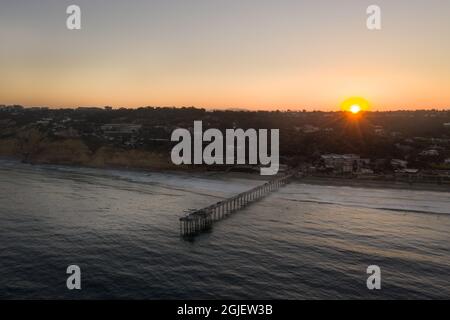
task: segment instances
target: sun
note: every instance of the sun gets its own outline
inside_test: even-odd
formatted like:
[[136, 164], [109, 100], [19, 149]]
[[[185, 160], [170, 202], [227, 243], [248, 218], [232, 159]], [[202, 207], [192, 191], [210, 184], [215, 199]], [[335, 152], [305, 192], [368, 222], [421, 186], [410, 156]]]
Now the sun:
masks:
[[358, 114], [363, 111], [368, 111], [370, 107], [370, 106], [369, 102], [365, 99], [361, 97], [351, 97], [342, 102], [341, 107], [342, 111], [349, 112], [355, 115]]
[[352, 105], [349, 110], [351, 112], [354, 114], [356, 114], [360, 112], [361, 111], [361, 107], [359, 105], [355, 104], [356, 105]]

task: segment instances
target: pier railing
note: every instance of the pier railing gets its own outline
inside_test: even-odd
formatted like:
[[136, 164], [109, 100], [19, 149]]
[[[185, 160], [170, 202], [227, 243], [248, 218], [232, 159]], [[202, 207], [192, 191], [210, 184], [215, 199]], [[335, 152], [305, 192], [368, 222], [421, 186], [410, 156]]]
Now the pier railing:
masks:
[[264, 197], [270, 193], [289, 183], [291, 178], [294, 177], [292, 173], [265, 183], [252, 189], [226, 199], [204, 208], [191, 211], [180, 218], [180, 234], [183, 236], [193, 236], [211, 227], [214, 222], [221, 220], [225, 218], [234, 212], [245, 207], [251, 203], [256, 201]]

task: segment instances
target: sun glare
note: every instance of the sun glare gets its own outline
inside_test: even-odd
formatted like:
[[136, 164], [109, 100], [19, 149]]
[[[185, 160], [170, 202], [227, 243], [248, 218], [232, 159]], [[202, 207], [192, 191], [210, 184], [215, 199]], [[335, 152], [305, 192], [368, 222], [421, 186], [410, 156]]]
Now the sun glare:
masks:
[[365, 99], [361, 97], [351, 97], [344, 101], [341, 105], [341, 109], [346, 112], [349, 112], [356, 115], [363, 111], [368, 111], [370, 107], [369, 102]]
[[353, 105], [350, 107], [350, 111], [354, 114], [355, 114], [359, 113], [361, 111], [361, 107], [358, 105]]

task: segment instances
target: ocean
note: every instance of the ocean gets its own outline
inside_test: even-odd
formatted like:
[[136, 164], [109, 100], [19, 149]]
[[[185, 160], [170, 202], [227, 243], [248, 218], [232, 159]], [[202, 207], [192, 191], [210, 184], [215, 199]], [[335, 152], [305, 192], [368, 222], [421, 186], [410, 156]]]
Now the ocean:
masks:
[[[178, 219], [186, 209], [203, 207], [256, 186], [263, 181], [244, 176], [204, 173], [168, 173], [107, 170], [58, 166], [33, 166], [3, 159], [0, 163], [0, 299], [363, 299], [450, 299], [450, 192], [444, 192], [309, 185], [296, 181], [223, 220], [214, 224], [212, 229], [188, 241], [180, 237]], [[82, 290], [67, 290], [68, 265], [77, 265], [81, 268]], [[372, 264], [381, 268], [381, 290], [368, 290], [366, 269]]]

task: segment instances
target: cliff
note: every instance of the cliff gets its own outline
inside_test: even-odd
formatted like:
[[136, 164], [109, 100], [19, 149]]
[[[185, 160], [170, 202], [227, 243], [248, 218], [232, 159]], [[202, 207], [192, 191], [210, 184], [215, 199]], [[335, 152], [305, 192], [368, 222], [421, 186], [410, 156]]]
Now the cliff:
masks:
[[93, 167], [123, 167], [145, 169], [175, 169], [175, 167], [171, 162], [168, 154], [163, 154], [160, 152], [154, 152], [142, 150], [116, 148], [103, 146], [93, 151], [79, 138], [53, 140], [43, 135], [38, 130], [29, 130], [10, 138], [6, 138], [0, 139], [0, 156], [17, 158], [26, 162], [37, 164], [50, 164], [77, 165]]

